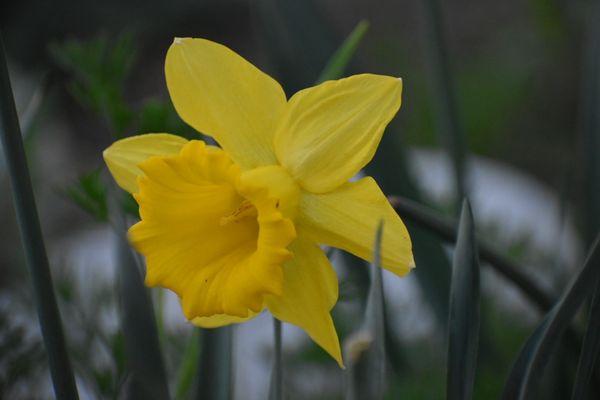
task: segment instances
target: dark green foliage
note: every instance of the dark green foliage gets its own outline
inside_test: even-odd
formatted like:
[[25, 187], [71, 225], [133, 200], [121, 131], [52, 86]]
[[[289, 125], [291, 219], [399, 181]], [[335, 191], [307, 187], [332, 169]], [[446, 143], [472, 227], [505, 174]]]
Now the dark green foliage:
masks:
[[137, 123], [135, 134], [154, 133], [169, 133], [179, 135], [189, 139], [200, 139], [201, 135], [188, 125], [183, 122], [176, 112], [173, 105], [170, 101], [165, 101], [154, 99], [149, 99], [142, 105]]
[[450, 309], [448, 325], [447, 395], [447, 399], [468, 400], [472, 398], [476, 370], [479, 336], [480, 315], [479, 296], [480, 289], [479, 276], [479, 263], [477, 245], [475, 238], [475, 230], [473, 218], [469, 202], [465, 198], [462, 209], [453, 261], [453, 267], [450, 297]]
[[584, 64], [584, 72], [582, 76], [581, 89], [582, 151], [585, 183], [583, 188], [584, 202], [584, 226], [587, 244], [590, 244], [600, 228], [600, 159], [598, 155], [600, 151], [600, 27], [598, 23], [600, 16], [600, 2], [590, 2], [590, 8], [586, 26], [583, 60]]
[[548, 314], [544, 318], [524, 345], [511, 371], [503, 392], [503, 399], [517, 399], [521, 400], [530, 399], [556, 346], [578, 311], [581, 305], [593, 292], [600, 276], [600, 235], [594, 243], [581, 270], [560, 299]]
[[105, 119], [110, 130], [118, 136], [122, 136], [132, 120], [133, 114], [125, 101], [123, 91], [124, 83], [130, 72], [135, 56], [135, 49], [132, 35], [126, 32], [115, 39], [108, 36], [100, 36], [92, 40], [83, 42], [73, 41], [62, 44], [54, 44], [50, 46], [51, 54], [59, 65], [74, 76], [69, 86], [72, 94], [80, 103]]
[[593, 377], [600, 350], [600, 281], [598, 281], [592, 300], [588, 320], [586, 332], [582, 347], [573, 390], [573, 400], [583, 400], [587, 399], [590, 391], [590, 383]]
[[36, 339], [26, 339], [26, 328], [10, 321], [8, 316], [4, 311], [0, 311], [0, 398], [15, 398], [15, 392], [19, 386], [26, 384], [36, 378], [36, 374], [40, 371], [40, 364], [44, 364], [44, 351], [41, 342]]
[[107, 190], [101, 179], [101, 170], [97, 170], [84, 175], [79, 178], [78, 182], [66, 188], [65, 193], [71, 200], [98, 221], [103, 222], [108, 221]]
[[426, 27], [425, 42], [428, 55], [428, 66], [431, 70], [432, 98], [436, 100], [435, 105], [438, 135], [443, 145], [451, 158], [454, 171], [456, 194], [458, 199], [465, 197], [467, 192], [465, 173], [466, 153], [464, 135], [459, 116], [459, 112], [454, 91], [454, 80], [450, 68], [447, 46], [445, 41], [443, 15], [441, 7], [442, 3], [438, 0], [427, 0], [423, 3]]

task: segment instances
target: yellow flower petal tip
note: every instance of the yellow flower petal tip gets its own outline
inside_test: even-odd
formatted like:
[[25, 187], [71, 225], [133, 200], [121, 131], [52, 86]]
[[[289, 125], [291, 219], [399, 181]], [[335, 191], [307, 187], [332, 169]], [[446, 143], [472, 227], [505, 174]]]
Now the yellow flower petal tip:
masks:
[[411, 240], [404, 225], [372, 177], [349, 182], [373, 157], [385, 128], [401, 106], [402, 79], [374, 74], [363, 74], [326, 82], [298, 92], [288, 100], [279, 83], [226, 46], [205, 39], [174, 38], [165, 60], [166, 83], [175, 109], [184, 121], [200, 132], [213, 137], [220, 147], [163, 133], [140, 135], [117, 141], [103, 153], [106, 164], [119, 186], [131, 193], [138, 203], [141, 220], [129, 229], [130, 242], [146, 259], [146, 285], [166, 287], [179, 295], [184, 316], [197, 326], [210, 328], [247, 321], [266, 308], [278, 319], [299, 326], [344, 368], [339, 341], [330, 312], [338, 299], [338, 279], [320, 244], [338, 247], [367, 260], [372, 259], [375, 234], [380, 220], [385, 222], [381, 253], [383, 267], [401, 276], [414, 267]]

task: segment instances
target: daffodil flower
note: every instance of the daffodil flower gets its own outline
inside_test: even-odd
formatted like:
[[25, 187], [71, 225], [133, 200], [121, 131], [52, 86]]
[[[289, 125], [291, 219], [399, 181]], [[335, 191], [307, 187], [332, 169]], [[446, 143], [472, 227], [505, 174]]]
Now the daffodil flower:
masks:
[[181, 118], [198, 131], [215, 139], [219, 147], [165, 133], [145, 134], [117, 141], [104, 151], [104, 158], [117, 183], [133, 195], [139, 206], [141, 221], [129, 229], [129, 238], [133, 245], [146, 259], [146, 285], [167, 287], [178, 295], [186, 318], [199, 327], [215, 327], [247, 321], [266, 308], [278, 319], [298, 326], [343, 366], [338, 337], [330, 313], [338, 298], [338, 280], [320, 244], [340, 248], [366, 260], [372, 259], [375, 232], [380, 221], [384, 220], [381, 261], [383, 267], [400, 276], [405, 275], [414, 266], [409, 233], [372, 177], [350, 181], [372, 158], [385, 128], [400, 107], [402, 82], [399, 78], [370, 74], [363, 74], [324, 83], [298, 92], [288, 100], [277, 82], [227, 47], [207, 40], [186, 38], [176, 39], [168, 50], [165, 68], [168, 89], [173, 103]]

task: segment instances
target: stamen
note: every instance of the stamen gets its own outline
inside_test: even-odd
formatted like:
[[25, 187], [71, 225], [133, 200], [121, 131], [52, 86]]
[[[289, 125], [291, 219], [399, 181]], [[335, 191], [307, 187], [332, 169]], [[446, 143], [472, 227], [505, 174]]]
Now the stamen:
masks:
[[252, 203], [248, 200], [244, 200], [240, 205], [234, 212], [227, 216], [222, 217], [220, 220], [220, 225], [224, 226], [230, 223], [237, 222], [245, 218], [252, 217], [256, 217], [258, 214], [256, 209]]

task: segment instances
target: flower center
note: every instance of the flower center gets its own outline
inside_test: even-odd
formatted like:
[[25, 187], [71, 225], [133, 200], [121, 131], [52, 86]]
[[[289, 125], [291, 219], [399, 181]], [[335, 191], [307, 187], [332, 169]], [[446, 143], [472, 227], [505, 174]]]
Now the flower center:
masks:
[[231, 223], [241, 222], [240, 221], [245, 218], [255, 218], [258, 216], [258, 212], [256, 208], [252, 204], [249, 200], [245, 199], [239, 206], [235, 211], [228, 215], [221, 217], [220, 222], [220, 226], [225, 226]]
[[281, 295], [283, 280], [282, 264], [292, 256], [287, 247], [295, 238], [294, 216], [297, 209], [299, 190], [291, 177], [279, 166], [269, 166], [243, 171], [220, 149], [206, 145], [199, 141], [190, 141], [176, 156], [154, 157], [139, 165], [145, 175], [139, 179], [139, 191], [135, 197], [140, 207], [141, 221], [130, 230], [130, 238], [135, 247], [147, 258], [146, 283], [151, 286], [159, 285], [171, 289], [179, 295], [187, 319], [221, 314], [245, 317], [262, 309], [265, 294]]

